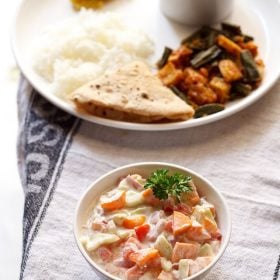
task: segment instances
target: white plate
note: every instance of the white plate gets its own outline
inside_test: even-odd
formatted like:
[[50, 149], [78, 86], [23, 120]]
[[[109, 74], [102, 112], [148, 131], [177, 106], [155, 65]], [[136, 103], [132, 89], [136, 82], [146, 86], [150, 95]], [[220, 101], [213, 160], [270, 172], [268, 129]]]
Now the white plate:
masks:
[[[51, 102], [62, 109], [72, 114], [91, 122], [107, 126], [135, 130], [148, 130], [152, 131], [180, 129], [202, 125], [225, 118], [245, 108], [254, 102], [262, 96], [269, 90], [279, 77], [280, 69], [279, 63], [280, 59], [280, 41], [279, 37], [280, 17], [280, 6], [278, 0], [262, 1], [264, 0], [236, 0], [233, 14], [226, 20], [241, 25], [243, 32], [254, 36], [260, 51], [260, 57], [264, 60], [266, 67], [265, 77], [260, 87], [247, 97], [237, 101], [230, 103], [224, 111], [202, 118], [179, 122], [160, 124], [143, 124], [115, 121], [79, 113], [69, 104], [51, 93], [49, 84], [37, 75], [32, 68], [32, 43], [45, 26], [55, 23], [75, 14], [72, 8], [69, 0], [23, 0], [18, 11], [12, 33], [12, 46], [18, 64], [24, 74], [35, 88], [46, 98]], [[159, 11], [159, 0], [114, 0], [111, 4], [106, 6], [106, 10], [111, 10], [121, 13], [127, 22], [137, 26], [141, 26], [154, 40], [156, 44], [156, 52], [153, 61], [160, 57], [164, 46], [169, 46], [174, 48], [178, 47], [180, 40], [194, 30], [185, 26], [176, 24], [165, 18]]]

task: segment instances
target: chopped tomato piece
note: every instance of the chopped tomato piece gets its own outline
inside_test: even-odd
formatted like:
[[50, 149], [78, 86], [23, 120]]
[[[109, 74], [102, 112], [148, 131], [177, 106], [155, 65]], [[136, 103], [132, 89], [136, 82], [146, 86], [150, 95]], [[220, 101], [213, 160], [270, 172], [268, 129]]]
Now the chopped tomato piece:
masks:
[[146, 218], [144, 215], [136, 215], [138, 216], [133, 216], [125, 218], [123, 222], [123, 226], [126, 228], [130, 229], [134, 229], [136, 227], [140, 226], [145, 222]]
[[116, 266], [116, 267], [125, 268], [130, 268], [135, 265], [135, 264], [128, 259], [125, 259], [121, 257], [122, 258], [114, 259], [112, 263], [112, 264]]
[[211, 238], [211, 237], [206, 230], [205, 231], [201, 224], [197, 222], [193, 222], [191, 226], [189, 227], [187, 232], [186, 233], [187, 238], [191, 240], [198, 241], [207, 240]]
[[193, 206], [194, 206], [200, 202], [200, 198], [196, 190], [195, 192], [191, 192], [189, 196], [189, 203]]
[[200, 202], [200, 198], [198, 193], [196, 187], [192, 181], [191, 184], [192, 191], [183, 193], [181, 195], [181, 199], [183, 203], [191, 206], [194, 206]]
[[176, 204], [173, 199], [168, 198], [170, 199], [165, 200], [162, 205], [163, 209], [167, 215], [170, 214], [172, 214], [174, 210], [175, 211], [182, 212], [183, 214], [188, 215], [192, 214], [193, 210], [192, 206], [188, 205], [184, 203], [180, 203]]
[[129, 255], [134, 252], [137, 251], [133, 246], [129, 245], [127, 245], [127, 247], [126, 245], [122, 251], [123, 256], [124, 260], [129, 260]]
[[98, 248], [97, 251], [99, 255], [103, 262], [108, 262], [112, 259], [113, 253], [112, 254], [111, 250], [104, 246], [102, 246]]
[[178, 203], [180, 204], [175, 205], [173, 210], [176, 211], [180, 212], [186, 215], [191, 215], [193, 211], [193, 208], [192, 207], [188, 205], [183, 203]]
[[177, 262], [181, 259], [195, 259], [197, 256], [199, 251], [199, 247], [200, 247], [198, 243], [184, 243], [176, 242], [175, 246], [173, 250], [172, 259], [172, 263]]
[[149, 196], [153, 193], [152, 189], [148, 188], [149, 189], [145, 189], [142, 193], [143, 197], [145, 198]]
[[143, 189], [143, 186], [135, 179], [139, 177], [142, 178], [138, 175], [136, 175], [130, 176], [130, 175], [126, 177], [127, 182], [134, 188], [137, 190]]
[[118, 197], [111, 200], [107, 202], [101, 203], [101, 207], [105, 210], [108, 211], [112, 211], [120, 209], [124, 207], [126, 198], [126, 194], [125, 192], [121, 192], [123, 193]]
[[160, 204], [160, 200], [154, 196], [152, 189], [149, 188], [145, 190], [142, 193], [142, 194], [147, 204], [154, 206], [158, 206]]
[[148, 271], [151, 277], [151, 279], [157, 279], [157, 278], [160, 274], [162, 270], [160, 260], [160, 258], [157, 258], [158, 262], [152, 262], [147, 268], [147, 273]]
[[107, 225], [107, 221], [93, 221], [91, 225], [92, 230], [96, 231], [100, 231], [101, 232], [105, 230]]
[[204, 217], [203, 221], [203, 225], [206, 230], [211, 234], [215, 233], [217, 230], [217, 224], [213, 221], [207, 217]]
[[160, 274], [161, 270], [161, 261], [160, 257], [158, 258], [154, 258], [150, 264], [149, 265], [149, 270], [154, 273], [158, 275], [157, 276]]
[[215, 233], [211, 234], [212, 241], [213, 240], [217, 240], [221, 241], [222, 239], [222, 235], [220, 231], [218, 229]]
[[122, 250], [122, 256], [127, 265], [128, 266], [130, 267], [134, 265], [129, 259], [129, 255], [134, 252], [139, 251], [137, 250], [141, 249], [141, 244], [136, 238], [132, 237], [130, 237], [125, 243]]
[[129, 237], [126, 242], [126, 244], [130, 243], [135, 244], [140, 250], [141, 246], [141, 243], [134, 237]]
[[164, 229], [169, 232], [172, 233], [173, 231], [173, 223], [171, 219], [170, 221], [166, 222]]
[[130, 268], [125, 272], [125, 276], [126, 280], [138, 280], [145, 272], [146, 271], [140, 268], [136, 265]]
[[140, 226], [139, 226], [135, 228], [135, 232], [137, 237], [139, 241], [143, 241], [147, 235], [150, 229], [150, 225], [149, 224], [145, 224]]
[[138, 250], [140, 251], [132, 253], [129, 255], [129, 259], [133, 262], [136, 263], [137, 266], [142, 267], [148, 265], [154, 261], [155, 259], [160, 257], [158, 250], [150, 248], [145, 248], [147, 249]]
[[180, 212], [174, 211], [173, 214], [173, 232], [174, 236], [176, 236], [187, 232], [188, 229], [191, 225], [192, 224], [191, 219], [187, 216]]
[[174, 209], [175, 203], [174, 199], [170, 198], [166, 199], [168, 200], [163, 201], [162, 207], [164, 211], [167, 215], [172, 214]]

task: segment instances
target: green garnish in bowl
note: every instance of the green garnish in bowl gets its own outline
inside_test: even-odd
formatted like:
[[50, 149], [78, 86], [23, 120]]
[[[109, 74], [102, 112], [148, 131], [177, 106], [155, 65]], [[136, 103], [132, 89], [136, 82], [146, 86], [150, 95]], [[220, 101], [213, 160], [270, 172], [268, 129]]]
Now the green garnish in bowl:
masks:
[[144, 186], [145, 190], [149, 188], [153, 190], [153, 194], [160, 200], [165, 200], [169, 197], [173, 197], [180, 201], [180, 195], [185, 192], [189, 192], [193, 190], [192, 189], [190, 183], [192, 179], [191, 176], [186, 176], [182, 174], [176, 173], [172, 175], [168, 175], [169, 171], [168, 169], [159, 169], [154, 171], [151, 175], [147, 180]]

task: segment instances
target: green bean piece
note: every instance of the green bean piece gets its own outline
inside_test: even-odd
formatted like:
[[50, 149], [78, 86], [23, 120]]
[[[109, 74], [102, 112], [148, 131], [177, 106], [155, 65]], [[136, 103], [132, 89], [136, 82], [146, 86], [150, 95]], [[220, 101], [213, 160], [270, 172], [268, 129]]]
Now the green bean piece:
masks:
[[190, 48], [194, 50], [204, 50], [210, 47], [215, 44], [217, 35], [221, 32], [220, 31], [208, 26], [204, 26], [192, 34], [188, 37], [182, 40], [181, 45], [186, 45]]
[[211, 31], [206, 39], [206, 42], [207, 48], [213, 47], [211, 46], [215, 45], [218, 34], [219, 33], [215, 31], [217, 30], [211, 30]]
[[208, 104], [198, 107], [195, 111], [194, 118], [199, 118], [216, 113], [217, 113], [225, 109], [225, 106], [221, 104], [215, 103], [210, 103], [212, 104]]
[[157, 63], [158, 68], [160, 69], [164, 67], [168, 61], [169, 56], [170, 56], [173, 51], [171, 48], [167, 47], [165, 47], [162, 57]]
[[246, 43], [250, 41], [253, 41], [254, 39], [255, 38], [249, 35], [244, 35], [243, 33], [244, 42]]
[[201, 28], [190, 35], [182, 40], [181, 43], [181, 45], [188, 45], [190, 48], [190, 45], [195, 39], [199, 39], [203, 36], [201, 35], [208, 30], [206, 26], [205, 28], [204, 26], [202, 27]]
[[173, 92], [174, 93], [180, 98], [184, 101], [190, 105], [192, 105], [192, 103], [188, 98], [186, 94], [180, 90], [175, 86], [171, 86], [170, 88]]
[[242, 35], [241, 27], [237, 25], [231, 24], [226, 22], [222, 22], [224, 23], [221, 23], [222, 31], [227, 35], [230, 37], [238, 36]]
[[245, 76], [246, 81], [252, 82], [256, 82], [260, 80], [261, 78], [257, 65], [250, 51], [248, 50], [243, 50], [240, 55], [242, 65], [243, 65]]
[[223, 51], [218, 47], [215, 45], [208, 49], [200, 52], [196, 55], [194, 57], [190, 62], [193, 67], [196, 68], [202, 67], [204, 65], [211, 62], [216, 59], [217, 59], [219, 55], [221, 55]]
[[230, 99], [233, 100], [241, 97], [245, 97], [247, 96], [251, 93], [253, 89], [251, 85], [240, 82], [237, 82], [233, 84], [230, 95]]

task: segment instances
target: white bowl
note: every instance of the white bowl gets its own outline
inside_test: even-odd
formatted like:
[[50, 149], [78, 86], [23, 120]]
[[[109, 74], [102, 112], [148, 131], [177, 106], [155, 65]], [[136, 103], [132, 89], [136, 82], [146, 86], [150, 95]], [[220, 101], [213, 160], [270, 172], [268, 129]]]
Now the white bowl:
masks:
[[211, 264], [196, 274], [188, 278], [188, 280], [193, 279], [201, 279], [212, 269], [216, 262], [220, 259], [226, 248], [229, 242], [231, 230], [231, 219], [229, 209], [227, 204], [221, 193], [220, 193], [216, 187], [205, 178], [191, 170], [177, 165], [167, 163], [155, 162], [144, 162], [124, 166], [116, 169], [104, 175], [91, 184], [87, 190], [83, 194], [79, 201], [75, 211], [74, 228], [75, 239], [81, 253], [100, 277], [107, 279], [112, 279], [119, 280], [119, 278], [105, 271], [92, 260], [80, 241], [80, 239], [82, 232], [82, 226], [86, 224], [86, 222], [89, 217], [91, 212], [100, 196], [105, 192], [110, 190], [117, 185], [118, 179], [123, 176], [136, 173], [146, 177], [150, 175], [153, 170], [164, 168], [168, 169], [172, 172], [178, 172], [192, 176], [194, 182], [197, 187], [200, 196], [206, 196], [208, 201], [214, 204], [217, 215], [217, 221], [223, 237], [222, 236], [221, 246], [219, 252], [215, 257]]

